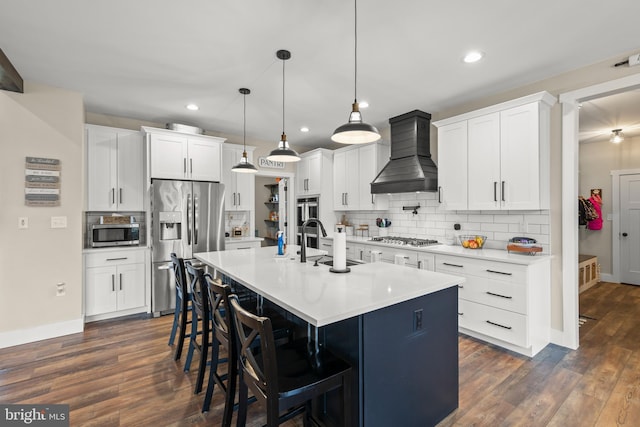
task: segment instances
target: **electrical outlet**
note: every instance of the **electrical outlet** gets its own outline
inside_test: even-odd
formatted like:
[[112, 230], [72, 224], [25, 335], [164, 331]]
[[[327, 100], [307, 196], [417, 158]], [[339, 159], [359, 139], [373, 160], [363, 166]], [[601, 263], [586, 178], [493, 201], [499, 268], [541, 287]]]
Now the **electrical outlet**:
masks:
[[66, 293], [66, 287], [64, 282], [61, 282], [56, 284], [56, 296], [61, 297], [59, 296], [64, 296]]
[[18, 220], [18, 228], [21, 229], [28, 229], [28, 217], [19, 217]]
[[417, 331], [422, 329], [423, 325], [422, 321], [423, 317], [423, 309], [418, 309], [414, 311], [413, 320], [413, 331]]
[[67, 217], [65, 216], [59, 216], [55, 217], [51, 217], [51, 228], [67, 228]]

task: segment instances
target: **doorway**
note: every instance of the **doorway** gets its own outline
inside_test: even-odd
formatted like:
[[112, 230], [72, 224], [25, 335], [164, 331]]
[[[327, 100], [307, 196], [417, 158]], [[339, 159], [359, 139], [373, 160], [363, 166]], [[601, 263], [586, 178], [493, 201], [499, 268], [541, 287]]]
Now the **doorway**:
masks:
[[578, 197], [578, 164], [579, 142], [579, 108], [581, 102], [610, 94], [619, 93], [640, 88], [640, 74], [638, 74], [565, 93], [560, 96], [560, 101], [562, 105], [562, 215], [562, 278], [563, 332], [553, 341], [559, 344], [570, 348], [577, 349], [579, 345], [578, 322], [579, 305], [578, 300], [578, 220], [576, 213], [576, 201]]
[[256, 237], [263, 238], [262, 246], [272, 246], [277, 244], [277, 232], [281, 230], [284, 231], [284, 235], [285, 243], [289, 244], [294, 242], [290, 236], [294, 236], [292, 223], [289, 219], [294, 217], [294, 210], [295, 208], [291, 202], [291, 195], [294, 191], [293, 184], [293, 173], [265, 171], [261, 170], [256, 174], [255, 181], [255, 229]]

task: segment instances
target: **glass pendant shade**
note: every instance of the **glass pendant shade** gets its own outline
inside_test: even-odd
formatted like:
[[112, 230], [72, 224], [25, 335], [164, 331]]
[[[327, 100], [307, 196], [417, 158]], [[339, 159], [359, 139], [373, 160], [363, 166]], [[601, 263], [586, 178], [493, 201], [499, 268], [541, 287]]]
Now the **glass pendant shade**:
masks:
[[622, 129], [614, 129], [610, 138], [610, 142], [618, 144], [624, 140], [624, 134], [622, 133]]
[[256, 167], [248, 161], [248, 159], [246, 151], [244, 151], [239, 163], [232, 167], [232, 172], [243, 173], [257, 173], [258, 171]]
[[267, 156], [267, 160], [273, 161], [284, 162], [296, 162], [301, 160], [297, 152], [290, 148], [286, 138], [286, 134], [283, 133], [281, 139], [278, 144], [278, 147], [270, 152], [269, 156]]
[[331, 137], [332, 141], [345, 144], [361, 144], [373, 142], [379, 140], [380, 136], [378, 130], [373, 126], [362, 121], [362, 118], [357, 101], [352, 104], [352, 111], [350, 114], [348, 123], [340, 126], [336, 129]]
[[238, 90], [243, 96], [243, 153], [239, 163], [232, 167], [231, 170], [232, 172], [241, 173], [257, 173], [258, 171], [254, 165], [250, 163], [247, 156], [246, 147], [246, 95], [250, 93], [250, 90], [246, 88], [242, 88]]

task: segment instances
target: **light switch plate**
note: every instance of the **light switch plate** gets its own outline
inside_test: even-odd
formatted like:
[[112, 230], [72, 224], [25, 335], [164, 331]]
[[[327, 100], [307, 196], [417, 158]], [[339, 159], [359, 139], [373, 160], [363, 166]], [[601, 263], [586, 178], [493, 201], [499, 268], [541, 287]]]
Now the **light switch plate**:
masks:
[[51, 217], [51, 228], [67, 228], [67, 217], [65, 216], [60, 216], [56, 217]]

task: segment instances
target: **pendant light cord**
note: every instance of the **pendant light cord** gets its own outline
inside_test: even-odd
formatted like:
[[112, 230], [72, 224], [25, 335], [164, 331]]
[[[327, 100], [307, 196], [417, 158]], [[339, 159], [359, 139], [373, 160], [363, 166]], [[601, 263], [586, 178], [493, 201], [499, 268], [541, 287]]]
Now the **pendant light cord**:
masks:
[[354, 0], [354, 60], [355, 64], [354, 69], [354, 102], [357, 102], [357, 46], [358, 42], [357, 35], [357, 0]]
[[243, 94], [243, 152], [246, 152], [246, 94]]
[[284, 135], [285, 131], [285, 59], [282, 59], [283, 69], [283, 79], [282, 94], [283, 98], [282, 109], [282, 115], [283, 119], [282, 124], [282, 132]]

